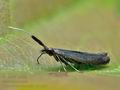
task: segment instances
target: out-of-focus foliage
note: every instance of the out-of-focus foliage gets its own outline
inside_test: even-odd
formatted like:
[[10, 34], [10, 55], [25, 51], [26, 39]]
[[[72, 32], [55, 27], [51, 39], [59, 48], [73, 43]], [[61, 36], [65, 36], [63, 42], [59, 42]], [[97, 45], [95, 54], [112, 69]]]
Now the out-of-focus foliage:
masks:
[[117, 0], [116, 4], [117, 10], [117, 11], [120, 17], [120, 0]]
[[73, 4], [77, 2], [80, 0], [10, 0], [12, 1], [11, 6], [12, 4], [11, 8], [12, 6], [12, 17], [14, 18], [12, 18], [14, 22], [14, 24], [21, 25], [22, 25], [29, 22], [29, 21], [31, 22], [37, 20], [37, 19], [50, 18], [55, 14], [61, 10], [63, 10], [72, 5], [75, 5]]
[[[10, 14], [11, 25], [16, 27], [18, 26], [25, 29], [25, 30], [33, 33], [37, 36], [49, 46], [53, 47], [57, 47], [69, 49], [82, 51], [99, 52], [107, 51], [109, 54], [111, 58], [110, 67], [105, 70], [106, 73], [108, 69], [110, 73], [118, 72], [116, 73], [120, 72], [119, 68], [120, 60], [119, 62], [120, 57], [119, 54], [120, 50], [119, 48], [120, 44], [118, 41], [120, 38], [120, 34], [119, 30], [120, 26], [119, 15], [117, 15], [119, 11], [119, 6], [116, 0], [10, 0], [10, 4], [9, 2], [10, 7], [6, 6], [8, 11], [7, 10], [8, 15]], [[40, 70], [45, 70], [40, 68], [42, 67], [45, 68], [51, 66], [49, 67], [54, 67], [59, 66], [59, 63], [55, 62], [55, 60], [46, 56], [43, 56], [46, 58], [41, 58], [41, 62], [43, 62], [43, 66], [40, 67], [34, 64], [37, 62], [35, 61], [37, 56], [39, 55], [39, 48], [41, 49], [27, 34], [19, 32], [17, 33], [13, 30], [9, 29], [10, 33], [6, 34], [5, 37], [0, 37], [0, 42], [1, 46], [0, 48], [1, 52], [0, 57], [1, 67], [2, 65], [1, 71], [7, 70], [6, 69], [11, 72], [11, 69], [28, 72], [36, 72]], [[5, 25], [7, 29], [8, 24], [3, 24]], [[4, 18], [9, 21], [9, 18]], [[10, 13], [8, 12], [10, 9]], [[2, 32], [4, 31], [2, 28]]]
[[8, 33], [8, 28], [7, 27], [10, 23], [10, 18], [9, 5], [9, 0], [0, 0], [0, 35], [2, 35], [6, 33], [7, 31]]
[[[120, 78], [114, 76], [120, 76], [120, 41], [119, 43], [120, 37], [120, 0], [0, 0], [0, 74], [7, 78], [0, 77], [0, 90], [9, 90], [13, 89], [10, 86], [15, 86], [17, 90], [38, 90], [36, 89], [45, 90], [60, 90], [65, 89], [74, 90], [72, 89], [79, 90], [109, 90], [120, 89]], [[60, 63], [56, 62], [53, 57], [49, 57], [48, 55], [43, 55], [40, 59], [40, 65], [37, 64], [36, 59], [39, 56], [41, 47], [35, 42], [30, 38], [30, 36], [23, 32], [17, 31], [11, 29], [7, 30], [8, 24], [13, 26], [22, 28], [38, 37], [41, 40], [49, 47], [61, 48], [75, 50], [79, 51], [98, 52], [108, 52], [111, 59], [110, 63], [108, 65], [95, 67], [80, 65], [80, 71], [83, 71], [85, 73], [74, 73], [76, 72], [71, 73], [70, 66], [66, 67], [68, 71], [67, 73], [52, 73], [46, 74], [42, 73], [48, 71], [53, 71], [57, 72], [61, 68]], [[21, 77], [17, 76], [16, 78], [17, 74], [23, 75]], [[29, 77], [24, 76], [23, 74], [28, 74]], [[10, 74], [14, 74], [15, 76], [10, 77]], [[1, 86], [8, 88], [6, 89], [2, 89]]]
[[67, 10], [70, 10], [75, 7], [79, 7], [80, 9], [80, 6], [84, 6], [85, 4], [85, 8], [91, 8], [91, 7], [95, 8], [97, 7], [102, 8], [106, 8], [108, 7], [114, 9], [116, 13], [118, 13], [120, 5], [119, 4], [120, 1], [118, 0], [11, 0], [11, 14], [13, 25], [23, 26], [25, 23], [37, 21], [39, 19], [43, 20], [44, 19], [50, 19], [52, 18], [57, 14], [63, 11], [67, 12]]

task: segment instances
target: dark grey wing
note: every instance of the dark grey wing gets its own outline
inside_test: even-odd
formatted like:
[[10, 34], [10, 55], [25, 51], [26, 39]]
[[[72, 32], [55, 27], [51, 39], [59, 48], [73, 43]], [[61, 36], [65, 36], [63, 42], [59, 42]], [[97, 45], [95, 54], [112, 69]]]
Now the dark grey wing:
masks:
[[107, 55], [107, 53], [94, 53], [82, 52], [67, 50], [54, 48], [54, 52], [59, 55], [63, 57], [69, 61], [75, 63], [73, 62], [79, 63], [92, 64], [96, 65], [100, 64], [104, 64], [108, 63], [110, 59]]

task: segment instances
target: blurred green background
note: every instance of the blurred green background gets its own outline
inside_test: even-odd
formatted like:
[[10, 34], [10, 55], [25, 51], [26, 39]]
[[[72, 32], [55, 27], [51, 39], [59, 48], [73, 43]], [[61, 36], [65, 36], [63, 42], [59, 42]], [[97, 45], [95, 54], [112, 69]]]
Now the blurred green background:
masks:
[[[40, 49], [43, 49], [39, 45], [30, 38], [30, 36], [23, 32], [15, 31], [7, 28], [10, 26], [16, 27], [23, 28], [24, 30], [33, 34], [43, 41], [47, 45], [50, 47], [61, 48], [75, 50], [79, 51], [96, 52], [108, 52], [111, 59], [111, 62], [103, 68], [99, 68], [83, 66], [79, 69], [87, 74], [86, 76], [79, 75], [83, 78], [88, 77], [86, 78], [90, 79], [89, 74], [95, 76], [96, 83], [97, 82], [96, 86], [92, 86], [91, 90], [98, 90], [97, 87], [102, 83], [108, 83], [109, 87], [107, 89], [112, 90], [112, 82], [116, 80], [112, 79], [118, 77], [117, 80], [119, 79], [120, 71], [120, 47], [119, 49], [120, 44], [119, 40], [120, 40], [120, 0], [0, 0], [0, 73], [3, 75], [16, 74], [14, 75], [21, 74], [33, 74], [37, 75], [46, 72], [57, 72], [60, 67], [60, 63], [58, 63], [51, 57], [45, 55], [40, 59], [41, 65], [37, 65], [36, 59], [40, 53]], [[83, 81], [89, 85], [86, 86], [91, 87], [90, 82], [91, 80], [86, 81], [80, 78], [81, 81], [77, 81], [79, 82]], [[78, 77], [78, 74], [75, 73], [74, 75], [69, 72], [69, 78], [73, 78], [74, 76]], [[86, 90], [84, 84], [81, 88]], [[102, 89], [106, 90], [104, 84]], [[116, 84], [116, 87], [119, 87], [119, 85]], [[110, 78], [105, 78], [108, 77]], [[33, 87], [34, 89], [34, 84]], [[21, 90], [23, 89], [18, 89]], [[69, 71], [69, 67], [68, 70]]]

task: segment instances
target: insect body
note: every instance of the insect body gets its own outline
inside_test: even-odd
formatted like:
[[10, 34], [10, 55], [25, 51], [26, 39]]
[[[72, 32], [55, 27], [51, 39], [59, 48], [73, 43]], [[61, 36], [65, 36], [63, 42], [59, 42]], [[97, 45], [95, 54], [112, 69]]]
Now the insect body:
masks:
[[69, 65], [70, 66], [77, 71], [80, 71], [76, 69], [72, 64], [84, 64], [97, 65], [101, 65], [109, 63], [110, 59], [108, 55], [106, 54], [108, 53], [94, 53], [80, 52], [76, 51], [68, 50], [53, 48], [49, 48], [41, 41], [33, 35], [31, 33], [24, 31], [24, 29], [17, 28], [15, 27], [10, 26], [7, 28], [13, 29], [19, 31], [21, 31], [29, 35], [31, 35], [32, 39], [34, 40], [39, 44], [45, 48], [41, 50], [41, 54], [40, 55], [37, 59], [38, 65], [39, 63], [39, 59], [42, 55], [46, 53], [47, 54], [54, 57], [56, 61], [60, 62], [63, 67], [63, 68], [66, 72], [66, 70], [63, 64], [64, 63], [65, 65]]
[[[45, 48], [41, 50], [41, 54], [40, 55], [37, 59], [38, 65], [39, 63], [39, 59], [42, 55], [46, 53], [47, 54], [54, 57], [56, 61], [60, 62], [61, 64], [64, 63], [65, 65], [69, 65], [74, 69], [77, 71], [79, 71], [73, 66], [71, 65], [74, 64], [85, 64], [96, 65], [100, 65], [109, 63], [110, 59], [107, 54], [108, 53], [93, 53], [81, 52], [68, 50], [53, 48], [49, 48], [45, 45], [44, 45], [42, 41], [39, 40], [39, 39], [32, 35], [32, 39], [34, 40], [39, 44]], [[65, 70], [66, 70], [64, 66], [62, 65], [64, 69]]]

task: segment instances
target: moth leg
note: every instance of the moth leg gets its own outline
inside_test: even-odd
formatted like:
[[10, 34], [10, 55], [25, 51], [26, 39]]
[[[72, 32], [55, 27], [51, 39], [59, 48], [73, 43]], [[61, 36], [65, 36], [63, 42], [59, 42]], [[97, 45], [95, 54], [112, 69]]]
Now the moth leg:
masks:
[[59, 56], [60, 59], [62, 63], [64, 63], [67, 67], [68, 63], [67, 63]]
[[60, 57], [56, 55], [56, 56], [60, 62], [65, 72], [67, 71], [60, 58], [58, 58]]
[[41, 53], [37, 59], [37, 63], [40, 64], [39, 62], [39, 58], [45, 53]]
[[[58, 56], [54, 55], [53, 56], [57, 62], [60, 61], [57, 57]], [[57, 71], [60, 72], [62, 70], [60, 69]]]
[[65, 67], [61, 61], [60, 62], [65, 72], [67, 71]]
[[70, 62], [68, 62], [61, 56], [60, 56], [68, 65], [72, 67], [75, 71], [80, 72], [80, 71], [73, 66], [72, 66]]

